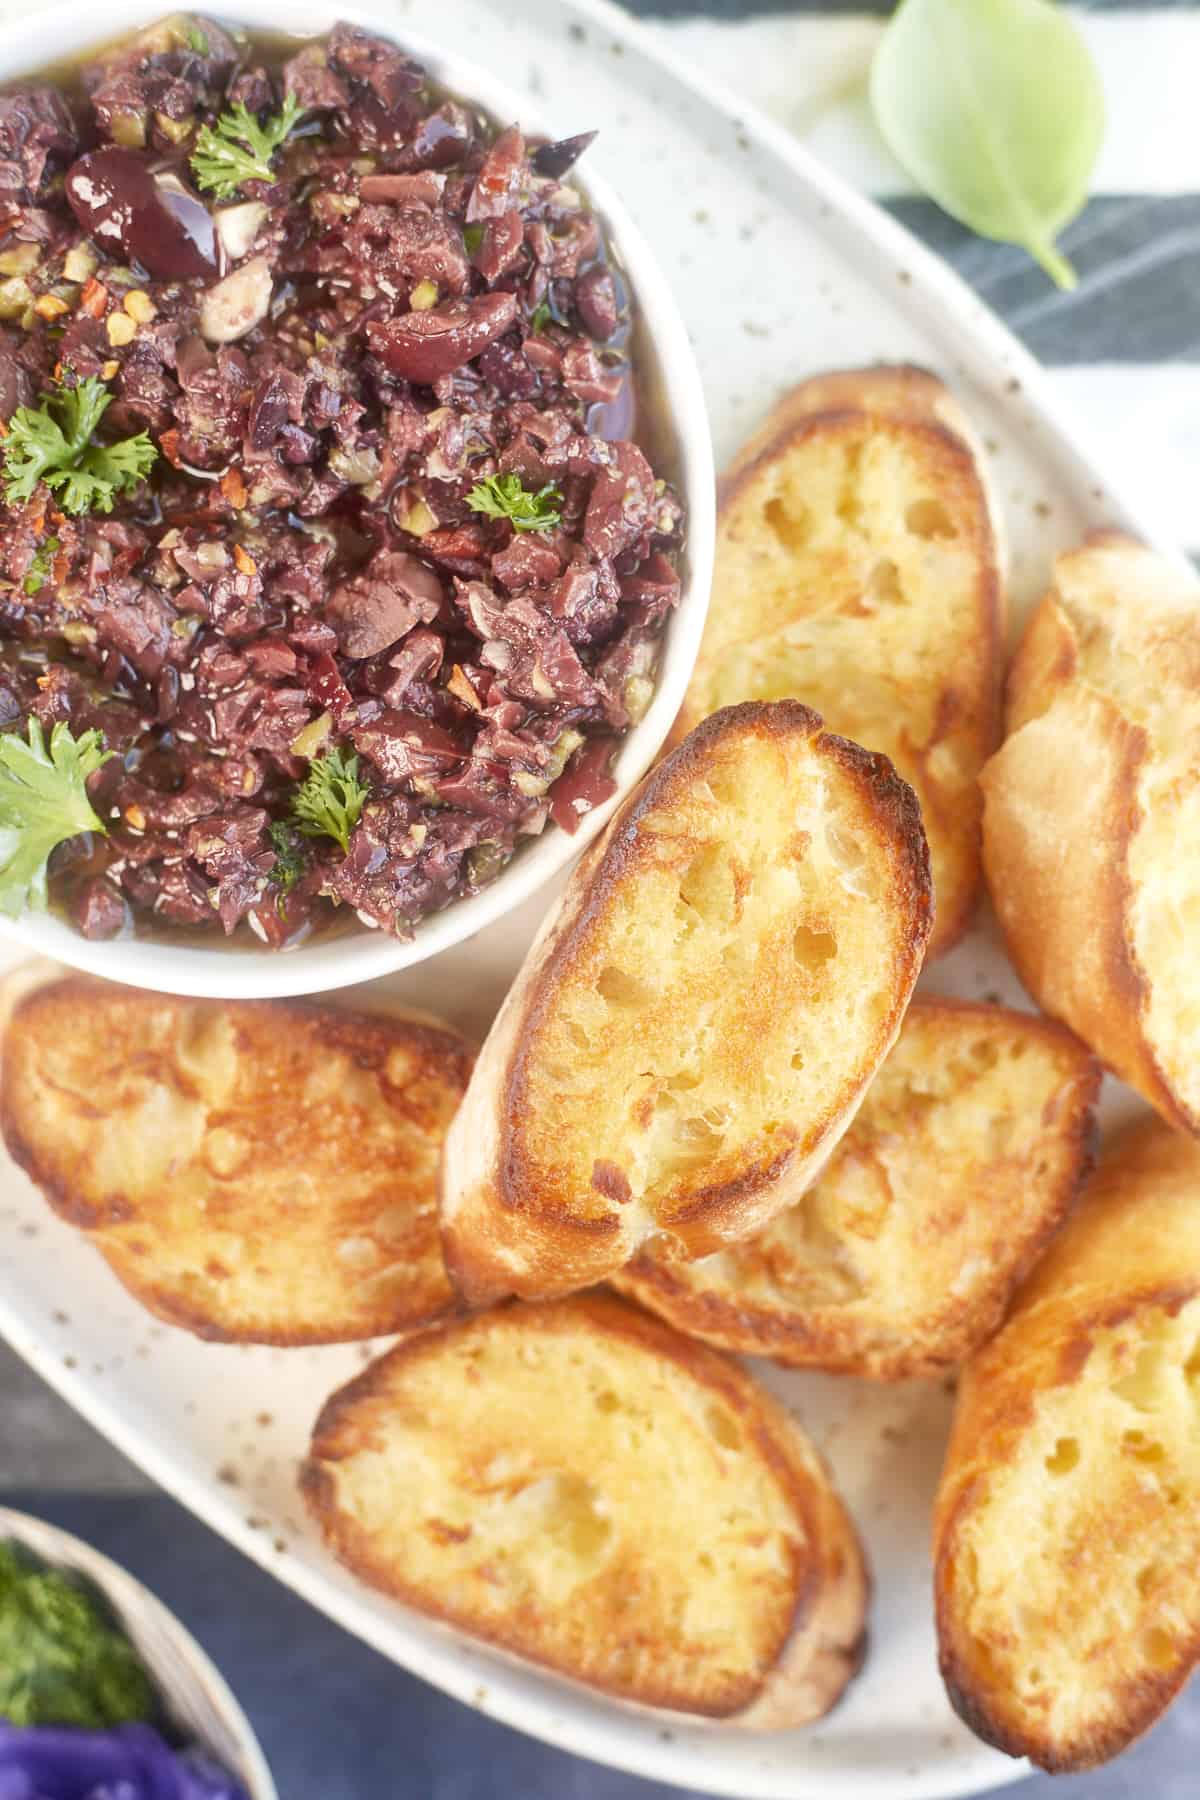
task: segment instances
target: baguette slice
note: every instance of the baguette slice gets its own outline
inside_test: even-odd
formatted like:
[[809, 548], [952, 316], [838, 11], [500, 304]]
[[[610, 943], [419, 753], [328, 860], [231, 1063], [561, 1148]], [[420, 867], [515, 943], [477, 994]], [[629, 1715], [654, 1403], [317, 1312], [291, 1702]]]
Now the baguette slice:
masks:
[[953, 1703], [966, 1722], [996, 1747], [1056, 1772], [1087, 1769], [1117, 1754], [1155, 1720], [1180, 1688], [1200, 1654], [1200, 1145], [1147, 1118], [1105, 1155], [1076, 1214], [1024, 1289], [1009, 1322], [965, 1370], [934, 1522], [936, 1605], [942, 1671]]
[[678, 729], [684, 733], [715, 708], [742, 700], [796, 696], [821, 712], [830, 728], [888, 756], [919, 796], [930, 849], [936, 904], [931, 956], [949, 948], [969, 921], [979, 881], [979, 770], [998, 742], [1004, 636], [1002, 558], [997, 524], [972, 428], [949, 391], [934, 376], [910, 367], [877, 367], [816, 377], [788, 393], [738, 457], [722, 482], [713, 603]]
[[683, 1330], [719, 1346], [789, 1364], [892, 1380], [930, 1373], [959, 1362], [998, 1328], [1015, 1289], [1063, 1222], [1088, 1162], [1099, 1071], [1083, 1045], [1063, 1028], [1033, 1016], [982, 1004], [917, 999], [908, 1010], [899, 1040], [873, 1082], [849, 1131], [813, 1188], [757, 1236], [698, 1262], [670, 1262], [648, 1249], [616, 1278], [619, 1287]]
[[894, 1040], [921, 964], [929, 927], [929, 863], [915, 798], [884, 760], [824, 731], [819, 717], [796, 702], [731, 708], [709, 719], [635, 790], [582, 862], [536, 941], [494, 1024], [446, 1143], [442, 1182], [444, 1246], [450, 1271], [469, 1301], [479, 1305], [513, 1291], [524, 1298], [555, 1297], [604, 1279], [655, 1233], [667, 1234], [684, 1254], [705, 1254], [760, 1227], [804, 1190], [847, 1126], [870, 1079]]
[[781, 1729], [821, 1716], [835, 1702], [860, 1662], [869, 1584], [855, 1531], [817, 1454], [790, 1415], [735, 1364], [607, 1294], [595, 1293], [541, 1306], [512, 1305], [416, 1338], [388, 1353], [330, 1399], [319, 1417], [300, 1485], [333, 1553], [370, 1584], [497, 1646], [628, 1701]]
[[37, 988], [18, 1002], [4, 1038], [0, 1118], [7, 1147], [61, 1216], [84, 1231], [128, 1289], [157, 1316], [208, 1339], [286, 1345], [347, 1341], [405, 1329], [448, 1314], [456, 1304], [440, 1255], [435, 1174], [446, 1126], [465, 1088], [472, 1056], [458, 1036], [433, 1024], [300, 1003], [231, 1003], [185, 1000], [71, 976]]
[[1103, 533], [1057, 561], [1052, 589], [1031, 617], [1009, 675], [1007, 739], [984, 773], [986, 870], [1008, 948], [1023, 982], [1044, 1010], [1066, 1022], [1177, 1128], [1200, 1132], [1200, 714], [1200, 583], [1193, 574], [1120, 534]]

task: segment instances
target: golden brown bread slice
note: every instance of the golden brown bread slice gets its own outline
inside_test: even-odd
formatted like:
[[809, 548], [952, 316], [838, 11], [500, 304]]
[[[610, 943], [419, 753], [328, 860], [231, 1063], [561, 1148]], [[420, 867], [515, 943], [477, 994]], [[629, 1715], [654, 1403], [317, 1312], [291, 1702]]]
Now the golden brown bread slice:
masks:
[[850, 1121], [868, 1082], [894, 1040], [921, 963], [929, 926], [929, 865], [915, 798], [884, 760], [824, 731], [818, 716], [796, 702], [730, 708], [708, 720], [634, 791], [581, 863], [534, 945], [493, 1026], [446, 1142], [442, 1179], [443, 1240], [451, 1274], [474, 1304], [514, 1291], [525, 1298], [553, 1297], [596, 1282], [620, 1267], [655, 1232], [668, 1234], [687, 1254], [703, 1254], [756, 1229], [803, 1191]]
[[620, 1288], [680, 1328], [713, 1344], [785, 1363], [890, 1380], [925, 1374], [960, 1361], [998, 1328], [1013, 1292], [1068, 1214], [1088, 1159], [1098, 1069], [1084, 1046], [1063, 1028], [1037, 1017], [983, 1004], [918, 998], [908, 1011], [898, 1042], [875, 1078], [849, 1131], [813, 1186], [759, 1235], [697, 1262], [669, 1261], [649, 1248], [615, 1279]]
[[1009, 675], [1007, 740], [985, 770], [985, 868], [1011, 956], [1026, 986], [1043, 1008], [1067, 1023], [1176, 1127], [1200, 1131], [1200, 721], [1200, 583], [1193, 574], [1125, 537], [1101, 533], [1056, 563], [1053, 587], [1032, 615]]
[[437, 1217], [436, 1170], [444, 1133], [465, 1088], [472, 1055], [458, 1036], [433, 1024], [303, 1003], [189, 1001], [73, 976], [35, 989], [18, 1002], [4, 1039], [0, 1118], [7, 1147], [62, 1217], [83, 1230], [130, 1292], [161, 1317], [209, 1339], [294, 1345], [343, 1341], [396, 1331], [445, 1315], [456, 1303], [441, 1259]]
[[325, 1404], [301, 1479], [306, 1500], [336, 1555], [370, 1584], [511, 1652], [629, 1701], [781, 1729], [822, 1715], [838, 1697], [860, 1661], [869, 1584], [856, 1534], [815, 1451], [790, 1415], [734, 1363], [609, 1295], [595, 1293], [537, 1306], [513, 1304], [417, 1337], [389, 1352]]
[[956, 1710], [987, 1741], [1057, 1772], [1089, 1768], [1115, 1755], [1153, 1722], [1180, 1688], [1200, 1653], [1200, 1148], [1148, 1117], [1105, 1154], [1078, 1210], [1022, 1292], [1009, 1322], [964, 1370], [950, 1447], [937, 1501], [934, 1537], [937, 1621], [943, 1675]]
[[933, 375], [910, 367], [876, 367], [816, 377], [787, 394], [730, 468], [722, 483], [713, 598], [700, 654], [677, 730], [682, 734], [719, 706], [746, 699], [800, 698], [821, 712], [829, 728], [888, 756], [919, 796], [931, 857], [937, 909], [930, 955], [948, 948], [968, 923], [979, 880], [979, 770], [999, 740], [1004, 611], [1000, 536], [972, 429], [951, 393]]

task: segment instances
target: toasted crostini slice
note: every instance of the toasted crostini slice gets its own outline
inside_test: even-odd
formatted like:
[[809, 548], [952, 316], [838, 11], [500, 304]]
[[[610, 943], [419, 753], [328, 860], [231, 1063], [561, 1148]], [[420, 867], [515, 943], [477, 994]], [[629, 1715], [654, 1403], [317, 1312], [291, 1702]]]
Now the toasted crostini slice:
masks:
[[634, 791], [580, 865], [536, 941], [486, 1040], [464, 1102], [448, 1134], [442, 1174], [442, 1215], [448, 1267], [469, 1301], [478, 1305], [513, 1292], [525, 1298], [555, 1297], [594, 1283], [621, 1267], [655, 1233], [666, 1233], [685, 1254], [704, 1254], [754, 1231], [803, 1192], [840, 1137], [897, 1032], [922, 960], [931, 920], [928, 857], [915, 798], [886, 761], [825, 731], [818, 716], [796, 702], [730, 708], [706, 721]]
[[1200, 717], [1200, 582], [1191, 571], [1119, 534], [1099, 534], [1056, 563], [1053, 587], [1031, 617], [1008, 678], [1006, 741], [984, 770], [984, 853], [988, 882], [1011, 956], [1027, 988], [1045, 1010], [1068, 1024], [1176, 1128], [1200, 1132]]
[[998, 743], [1004, 648], [1003, 552], [982, 458], [969, 423], [954, 397], [935, 376], [911, 367], [874, 367], [814, 377], [786, 395], [735, 461], [722, 482], [713, 594], [704, 639], [677, 730], [681, 735], [716, 708], [742, 700], [796, 697], [818, 709], [829, 728], [888, 756], [919, 796], [931, 857], [937, 911], [929, 955], [948, 949], [969, 921], [979, 881], [980, 768]]
[[363, 1579], [437, 1619], [626, 1701], [782, 1729], [819, 1717], [836, 1701], [860, 1661], [868, 1586], [856, 1533], [819, 1458], [794, 1420], [738, 1366], [610, 1295], [596, 1293], [541, 1305], [514, 1304], [416, 1337], [381, 1358], [328, 1401], [316, 1425], [301, 1489], [332, 1551]]
[[472, 1053], [457, 1035], [429, 1022], [311, 1004], [188, 1000], [72, 976], [37, 987], [17, 1002], [4, 1036], [0, 1116], [6, 1146], [60, 1215], [84, 1231], [131, 1293], [166, 1321], [215, 1340], [297, 1345], [358, 1339], [405, 1329], [445, 1315], [457, 1304], [439, 1252], [436, 1173], [446, 1128], [466, 1086]]
[[1035, 1016], [984, 1004], [917, 998], [909, 1009], [900, 1035], [834, 1156], [808, 1192], [756, 1236], [696, 1262], [669, 1261], [650, 1246], [615, 1279], [621, 1288], [687, 1332], [724, 1347], [794, 1365], [885, 1379], [907, 1378], [958, 1363], [997, 1329], [1016, 1287], [1064, 1221], [1088, 1162], [1099, 1070], [1086, 1048], [1065, 1029]]
[[1147, 1118], [1106, 1152], [1071, 1221], [1027, 1283], [1007, 1324], [965, 1368], [934, 1520], [936, 1607], [942, 1671], [955, 1709], [989, 1743], [1055, 1772], [1087, 1769], [1118, 1754], [1156, 1719], [1180, 1688], [1200, 1654], [1200, 1153], [1195, 1141]]

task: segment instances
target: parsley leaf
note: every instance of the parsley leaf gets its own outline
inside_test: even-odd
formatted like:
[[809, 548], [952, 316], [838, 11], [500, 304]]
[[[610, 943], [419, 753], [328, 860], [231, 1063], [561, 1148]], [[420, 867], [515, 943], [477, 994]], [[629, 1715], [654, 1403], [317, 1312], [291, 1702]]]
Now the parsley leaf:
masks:
[[108, 829], [93, 810], [85, 787], [86, 779], [114, 754], [104, 750], [101, 734], [89, 729], [76, 740], [67, 724], [59, 722], [53, 728], [47, 753], [41, 723], [32, 717], [28, 723], [28, 743], [15, 733], [0, 735], [0, 911], [13, 918], [28, 906], [44, 911], [47, 905], [47, 860], [57, 845], [87, 831], [106, 833]]
[[276, 820], [270, 826], [268, 835], [277, 855], [269, 877], [279, 889], [276, 901], [276, 909], [282, 917], [285, 913], [287, 897], [305, 872], [306, 860], [293, 827], [283, 820]]
[[541, 334], [553, 320], [553, 314], [547, 300], [543, 299], [535, 309], [530, 318], [530, 329], [533, 334]]
[[185, 38], [188, 48], [200, 55], [208, 55], [210, 48], [208, 37], [193, 23], [189, 22], [185, 31]]
[[60, 547], [60, 539], [56, 536], [48, 536], [34, 554], [23, 582], [23, 589], [26, 596], [33, 597], [38, 593], [51, 573], [51, 564]]
[[508, 518], [517, 531], [549, 531], [561, 523], [562, 492], [551, 482], [535, 492], [525, 489], [518, 474], [510, 472], [491, 476], [476, 485], [467, 497], [467, 504], [473, 511], [497, 518]]
[[43, 397], [38, 408], [20, 407], [13, 413], [4, 445], [5, 497], [11, 505], [29, 500], [40, 480], [52, 489], [63, 511], [72, 515], [90, 511], [111, 512], [115, 497], [133, 490], [153, 465], [159, 453], [146, 432], [110, 445], [92, 443], [92, 436], [112, 397], [101, 381], [91, 377], [73, 387], [60, 387]]
[[212, 192], [219, 201], [234, 198], [242, 183], [250, 180], [275, 181], [270, 160], [292, 131], [303, 109], [293, 93], [285, 98], [281, 112], [260, 123], [242, 101], [218, 118], [215, 128], [205, 125], [198, 133], [195, 150], [190, 160], [199, 186]]
[[308, 775], [294, 797], [291, 810], [298, 829], [304, 836], [327, 836], [338, 842], [344, 854], [348, 849], [350, 836], [359, 820], [370, 790], [358, 777], [359, 758], [335, 747], [312, 763]]

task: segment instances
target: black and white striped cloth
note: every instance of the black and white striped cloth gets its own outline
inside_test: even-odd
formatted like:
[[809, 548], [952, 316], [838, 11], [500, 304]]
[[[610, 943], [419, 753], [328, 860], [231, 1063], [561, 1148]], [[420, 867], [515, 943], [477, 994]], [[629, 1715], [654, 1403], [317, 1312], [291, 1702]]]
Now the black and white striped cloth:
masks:
[[743, 93], [949, 260], [1045, 365], [1119, 491], [1146, 510], [1179, 545], [1200, 554], [1200, 202], [1200, 3], [1152, 6], [1100, 4], [1074, 11], [1101, 67], [1109, 124], [1089, 204], [1061, 240], [1080, 277], [1074, 292], [1059, 292], [1022, 251], [979, 239], [920, 197], [886, 150], [870, 116], [863, 80], [890, 7], [821, 0], [626, 0], [683, 57]]

